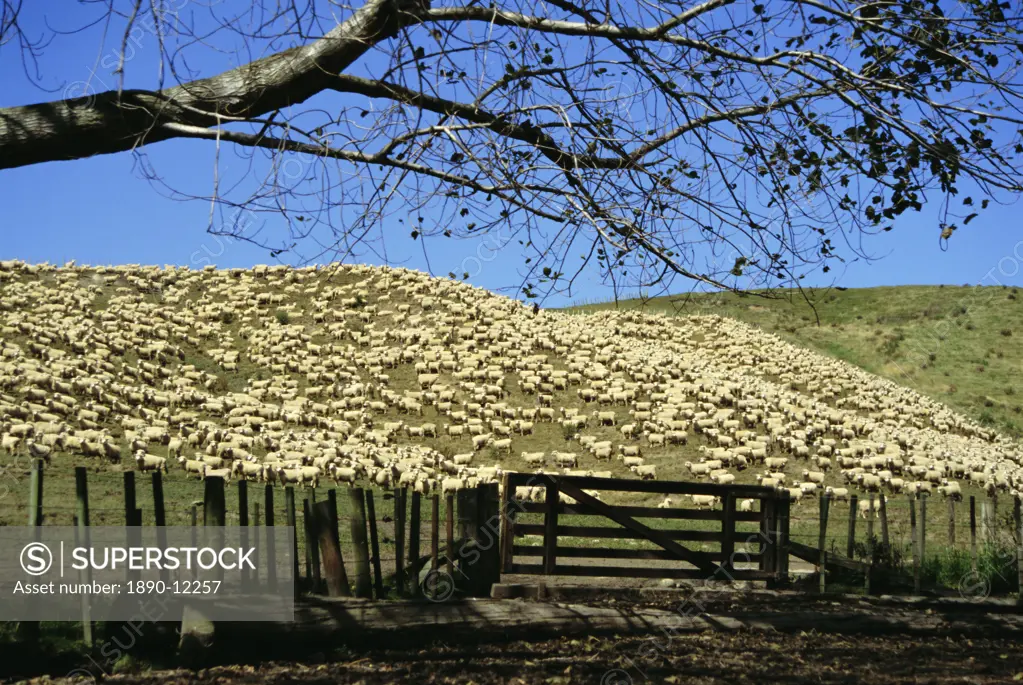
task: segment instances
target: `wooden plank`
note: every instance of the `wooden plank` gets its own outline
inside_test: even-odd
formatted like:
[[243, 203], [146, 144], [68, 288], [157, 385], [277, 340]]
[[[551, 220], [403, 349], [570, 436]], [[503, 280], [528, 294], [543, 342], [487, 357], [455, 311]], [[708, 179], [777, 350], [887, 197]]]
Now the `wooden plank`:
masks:
[[253, 526], [257, 532], [254, 538], [254, 550], [253, 554], [255, 570], [252, 573], [252, 582], [255, 587], [259, 587], [259, 576], [260, 560], [263, 558], [261, 554], [262, 543], [259, 537], [258, 532], [261, 527], [261, 506], [258, 501], [253, 503]]
[[[802, 559], [818, 566], [821, 566], [821, 550], [817, 548], [790, 540], [788, 544], [790, 553], [798, 558]], [[835, 554], [830, 553], [825, 550], [824, 555], [824, 566], [835, 566], [863, 572], [868, 568], [867, 564]]]
[[925, 563], [926, 555], [926, 533], [927, 511], [927, 504], [929, 497], [926, 493], [921, 493], [920, 498], [919, 544], [920, 562], [921, 566]]
[[867, 526], [866, 545], [866, 556], [869, 567], [867, 571], [864, 575], [864, 591], [868, 596], [871, 592], [871, 570], [873, 562], [874, 540], [874, 519], [875, 495], [871, 493], [868, 500]]
[[478, 500], [478, 525], [476, 539], [479, 558], [476, 563], [477, 577], [473, 579], [479, 597], [490, 597], [493, 585], [500, 583], [501, 566], [500, 561], [500, 534], [499, 530], [501, 521], [499, 488], [497, 483], [484, 483], [477, 488]]
[[331, 504], [329, 500], [307, 505], [310, 516], [310, 526], [313, 532], [313, 539], [308, 542], [319, 548], [318, 560], [322, 560], [323, 576], [326, 583], [327, 595], [333, 597], [350, 597], [351, 593], [340, 547], [336, 511], [331, 511]]
[[355, 597], [371, 598], [373, 593], [373, 586], [370, 568], [370, 552], [367, 537], [365, 491], [361, 488], [348, 488], [352, 513], [350, 527], [355, 556]]
[[[609, 505], [622, 514], [635, 518], [651, 518], [675, 520], [695, 520], [718, 521], [722, 520], [722, 509], [686, 509], [673, 507], [665, 509], [650, 507]], [[542, 514], [547, 512], [547, 504], [543, 502], [523, 502], [515, 500], [515, 506], [519, 512]], [[577, 504], [569, 504], [559, 503], [556, 507], [558, 515], [592, 515], [585, 507]], [[735, 511], [735, 521], [750, 522], [759, 522], [761, 518], [761, 512], [743, 512]]]
[[500, 559], [500, 567], [502, 572], [507, 573], [513, 561], [514, 549], [514, 533], [516, 512], [521, 510], [520, 503], [514, 500], [514, 488], [509, 487], [508, 473], [503, 475], [501, 511], [503, 515], [501, 520], [500, 541], [501, 548]]
[[368, 489], [365, 493], [366, 509], [369, 527], [371, 559], [373, 568], [373, 584], [376, 598], [381, 599], [385, 596], [382, 578], [382, 574], [378, 535], [373, 491]]
[[778, 582], [783, 585], [788, 584], [789, 566], [790, 522], [791, 501], [789, 497], [784, 495], [777, 498], [774, 506], [778, 528], [778, 532], [774, 539], [774, 566]]
[[544, 572], [548, 575], [556, 574], [557, 559], [558, 513], [556, 508], [559, 498], [559, 488], [557, 484], [551, 483], [546, 486], [545, 495], [547, 510], [545, 514], [543, 527], [544, 561]]
[[[594, 526], [576, 526], [558, 525], [555, 532], [557, 537], [581, 537], [623, 539], [647, 539], [646, 536], [626, 528], [621, 528]], [[722, 539], [722, 531], [700, 531], [656, 529], [666, 537], [672, 540], [680, 541], [721, 543]], [[521, 537], [525, 535], [545, 535], [545, 524], [521, 524], [517, 523], [515, 527], [515, 537]]]
[[[647, 578], [662, 578], [706, 580], [714, 578], [717, 571], [713, 571], [710, 576], [701, 570], [689, 568], [636, 568], [629, 566], [581, 566], [559, 565], [557, 575], [562, 576]], [[773, 572], [740, 569], [720, 576], [720, 580], [766, 580], [773, 577]], [[525, 575], [545, 575], [542, 564], [514, 564], [510, 573]]]
[[413, 491], [411, 497], [408, 555], [409, 577], [409, 588], [410, 596], [414, 598], [420, 596], [419, 571], [419, 563], [421, 531], [421, 496], [419, 492]]
[[705, 556], [682, 547], [662, 531], [652, 529], [632, 518], [618, 513], [611, 507], [587, 493], [574, 482], [567, 482], [559, 478], [555, 480], [566, 494], [574, 498], [581, 504], [590, 507], [595, 514], [605, 516], [665, 549], [676, 554], [679, 560], [687, 561], [706, 573], [714, 573], [714, 566]]
[[[619, 559], [635, 559], [673, 561], [678, 559], [673, 553], [659, 549], [625, 549], [594, 547], [567, 547], [558, 545], [557, 550], [557, 556], [568, 558]], [[513, 545], [512, 552], [515, 556], [543, 557], [544, 547], [539, 545]], [[761, 561], [764, 553], [740, 551], [734, 553], [735, 561], [739, 563], [749, 563]], [[721, 561], [729, 558], [721, 552], [707, 552], [707, 557], [712, 561]]]
[[[87, 479], [87, 469], [83, 466], [76, 466], [75, 470], [77, 511], [76, 516], [76, 545], [88, 548], [92, 545], [89, 529], [89, 509]], [[93, 625], [91, 617], [91, 593], [81, 593], [81, 620], [83, 631], [83, 642], [90, 647], [94, 644]], [[91, 585], [92, 581], [91, 567], [86, 564], [84, 569], [79, 572], [79, 582]]]
[[730, 492], [737, 498], [768, 499], [773, 498], [777, 492], [772, 488], [749, 485], [721, 485], [678, 481], [640, 480], [613, 478], [602, 478], [583, 476], [553, 476], [549, 474], [519, 473], [508, 473], [511, 486], [546, 486], [551, 484], [554, 478], [563, 483], [569, 483], [577, 488], [602, 491], [625, 492], [656, 494], [701, 494], [721, 497]]

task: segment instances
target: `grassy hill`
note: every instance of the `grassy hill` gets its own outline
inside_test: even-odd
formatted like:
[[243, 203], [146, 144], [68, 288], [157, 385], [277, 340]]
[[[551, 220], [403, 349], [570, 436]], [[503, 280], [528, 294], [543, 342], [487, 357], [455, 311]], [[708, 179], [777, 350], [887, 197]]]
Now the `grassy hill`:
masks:
[[[1017, 386], [1023, 367], [1023, 298], [1015, 287], [945, 286], [902, 286], [839, 290], [806, 290], [806, 299], [799, 291], [780, 290], [771, 298], [723, 293], [706, 293], [620, 301], [621, 309], [684, 315], [716, 314], [738, 319], [806, 348], [850, 363], [933, 398], [983, 424], [1018, 438], [1023, 432], [1023, 390]], [[614, 302], [587, 304], [572, 308], [583, 313], [615, 308]]]
[[[532, 312], [532, 308], [467, 285], [396, 268], [202, 270], [128, 266], [58, 268], [0, 261], [0, 437], [9, 441], [25, 423], [58, 429], [45, 486], [47, 522], [67, 524], [74, 511], [72, 465], [88, 466], [94, 524], [122, 522], [121, 472], [135, 468], [129, 445], [148, 427], [182, 442], [181, 453], [190, 460], [221, 454], [226, 447], [263, 465], [297, 454], [359, 469], [359, 485], [391, 488], [404, 473], [432, 493], [457, 474], [466, 483], [494, 479], [494, 464], [506, 470], [562, 472], [555, 451], [577, 454], [576, 470], [634, 479], [623, 452], [637, 448], [660, 480], [708, 480], [690, 468], [733, 436], [734, 454], [764, 451], [789, 462], [768, 470], [762, 462], [728, 468], [736, 483], [754, 483], [769, 470], [796, 490], [817, 457], [847, 448], [860, 457], [901, 454], [961, 479], [966, 496], [984, 492], [969, 474], [993, 480], [1008, 494], [1021, 486], [1019, 447], [934, 401], [845, 364], [788, 344], [768, 331], [892, 378], [891, 366], [935, 324], [949, 327], [933, 359], [915, 365], [909, 386], [937, 375], [959, 386], [954, 394], [928, 393], [950, 404], [959, 396], [986, 394], [994, 402], [974, 415], [999, 429], [1014, 412], [995, 404], [1019, 363], [1009, 317], [996, 315], [997, 306], [1017, 307], [1009, 290], [982, 307], [971, 289], [933, 289], [956, 297], [865, 291], [828, 294], [819, 307], [825, 325], [815, 328], [810, 310], [765, 300], [719, 295], [695, 298], [686, 318], [603, 312]], [[26, 520], [28, 441], [0, 450], [0, 525]], [[173, 462], [164, 487], [170, 524], [188, 523], [190, 503], [202, 497], [199, 481]], [[817, 504], [812, 495], [793, 505], [794, 532], [812, 538]], [[895, 536], [908, 535], [908, 501], [902, 496], [890, 509]], [[857, 490], [835, 464], [821, 485]], [[146, 439], [149, 454], [173, 457], [167, 439]], [[80, 441], [114, 445], [113, 457], [91, 455]], [[474, 450], [474, 425], [493, 435], [494, 440]], [[836, 540], [841, 540], [848, 509], [831, 520]], [[138, 501], [148, 521], [153, 508], [144, 485]], [[586, 440], [612, 444], [604, 455], [588, 448]], [[575, 412], [586, 421], [574, 428], [563, 422]], [[539, 465], [525, 460], [528, 452], [543, 452]], [[685, 432], [684, 443], [665, 439], [670, 432]], [[647, 305], [663, 311], [673, 306], [666, 300]], [[613, 413], [613, 421], [597, 420], [597, 412]], [[323, 472], [319, 490], [334, 486]]]

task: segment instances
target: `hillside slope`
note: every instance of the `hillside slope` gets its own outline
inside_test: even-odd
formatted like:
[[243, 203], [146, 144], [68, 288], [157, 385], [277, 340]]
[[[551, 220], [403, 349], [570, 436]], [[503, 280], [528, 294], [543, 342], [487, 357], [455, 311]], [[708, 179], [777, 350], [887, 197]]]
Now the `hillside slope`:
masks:
[[[7, 463], [31, 453], [51, 452], [53, 478], [69, 478], [72, 463], [107, 471], [136, 467], [132, 452], [200, 461], [254, 478], [351, 481], [382, 486], [407, 483], [426, 493], [497, 478], [496, 464], [507, 470], [559, 469], [686, 480], [712, 478], [712, 458], [722, 462], [716, 479], [750, 483], [768, 472], [783, 475], [793, 497], [813, 491], [802, 471], [825, 469], [825, 485], [897, 492], [953, 480], [1015, 495], [1021, 485], [1018, 445], [917, 393], [844, 362], [813, 354], [733, 319], [714, 316], [678, 318], [607, 312], [586, 315], [540, 311], [476, 288], [412, 271], [354, 266], [323, 270], [280, 267], [222, 271], [129, 266], [60, 268], [0, 261], [0, 433]], [[171, 461], [168, 491], [183, 499], [201, 495], [195, 477]], [[631, 469], [624, 457], [640, 453]]]
[[[916, 390], [959, 411], [978, 422], [1017, 438], [1023, 433], [1023, 401], [1015, 382], [1023, 366], [1023, 300], [1015, 287], [901, 286], [807, 292], [816, 312], [797, 291], [780, 290], [774, 300], [719, 292], [621, 301], [621, 309], [688, 315], [716, 314], [738, 319], [796, 344], [852, 364]], [[579, 306], [577, 311], [600, 311], [614, 308], [613, 302]]]

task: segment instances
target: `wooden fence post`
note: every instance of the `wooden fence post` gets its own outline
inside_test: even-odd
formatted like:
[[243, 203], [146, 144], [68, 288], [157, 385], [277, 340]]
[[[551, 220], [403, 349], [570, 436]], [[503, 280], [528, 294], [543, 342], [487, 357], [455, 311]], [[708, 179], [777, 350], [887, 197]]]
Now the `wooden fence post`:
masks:
[[327, 594], [334, 597], [350, 597], [351, 593], [341, 551], [336, 510], [331, 510], [330, 499], [313, 504], [307, 505], [310, 515], [310, 526], [314, 537], [308, 542], [319, 549], [315, 559], [317, 574], [320, 560], [322, 559], [324, 578], [326, 582]]
[[985, 500], [981, 502], [981, 539], [986, 544], [990, 541], [991, 537], [990, 524], [990, 510], [988, 501]]
[[[198, 509], [196, 504], [192, 504], [190, 508], [191, 541], [192, 548], [198, 547], [197, 533]], [[198, 568], [194, 564], [191, 571], [192, 580], [196, 578], [198, 574]]]
[[303, 520], [306, 537], [306, 556], [311, 572], [311, 592], [316, 593], [322, 592], [322, 581], [320, 559], [320, 551], [319, 536], [313, 512], [314, 502], [307, 498], [303, 498]]
[[296, 518], [296, 514], [295, 495], [293, 486], [289, 485], [285, 487], [285, 502], [286, 524], [293, 530], [292, 541], [293, 541], [292, 550], [293, 568], [292, 570], [295, 590], [298, 592], [300, 587], [299, 562], [298, 555], [298, 532]]
[[789, 575], [789, 554], [790, 520], [791, 500], [787, 495], [777, 498], [774, 505], [775, 519], [777, 523], [777, 533], [775, 539], [774, 561], [778, 572], [780, 582], [784, 585], [788, 585]]
[[[77, 512], [76, 517], [77, 543], [86, 548], [90, 547], [89, 516], [89, 510], [87, 480], [87, 469], [83, 466], [75, 466]], [[91, 618], [91, 593], [81, 593], [81, 601], [83, 640], [86, 645], [91, 647], [93, 643], [93, 624]], [[91, 568], [87, 565], [79, 574], [80, 582], [91, 585], [92, 581]]]
[[439, 558], [439, 525], [440, 509], [439, 505], [440, 501], [439, 495], [434, 494], [431, 498], [432, 505], [431, 520], [431, 570], [435, 572], [438, 570]]
[[393, 492], [394, 505], [395, 549], [396, 558], [395, 563], [395, 586], [398, 597], [406, 597], [406, 589], [404, 569], [405, 556], [405, 517], [406, 509], [405, 490], [396, 488]]
[[419, 572], [420, 568], [419, 563], [421, 529], [421, 497], [419, 492], [413, 491], [411, 498], [410, 525], [409, 530], [408, 563], [410, 576], [409, 581], [409, 590], [412, 597], [420, 596]]
[[971, 556], [971, 564], [972, 570], [975, 574], [977, 570], [978, 558], [977, 546], [976, 503], [975, 496], [971, 495], [969, 511], [970, 517], [970, 534]]
[[819, 593], [824, 594], [826, 590], [826, 559], [827, 555], [826, 544], [829, 504], [830, 498], [827, 493], [823, 493], [820, 498], [819, 503], [819, 524], [818, 555]]
[[490, 598], [494, 584], [500, 583], [500, 524], [501, 520], [499, 488], [497, 483], [481, 484], [477, 489], [477, 527], [475, 538], [480, 555], [476, 563], [474, 582], [478, 596]]
[[1023, 516], [1021, 516], [1021, 499], [1016, 495], [1013, 499], [1013, 511], [1014, 533], [1016, 550], [1017, 572], [1017, 603], [1023, 603]]
[[[239, 518], [240, 536], [239, 543], [242, 548], [248, 548], [248, 532], [247, 528], [249, 524], [248, 517], [249, 508], [248, 503], [247, 482], [244, 478], [240, 478], [237, 483], [238, 493]], [[240, 583], [243, 589], [248, 589], [250, 581], [249, 575], [249, 570], [247, 569], [240, 569]]]
[[[226, 525], [226, 512], [225, 483], [222, 477], [207, 477], [204, 481], [204, 526], [218, 527], [214, 536], [214, 543], [219, 550], [224, 545], [222, 527]], [[214, 579], [222, 581], [224, 576], [224, 569], [218, 565], [214, 570]]]
[[[277, 589], [277, 563], [274, 532], [275, 522], [274, 493], [273, 484], [267, 483], [264, 488], [264, 503], [266, 534], [266, 545], [265, 556], [267, 564], [267, 592], [274, 593]], [[297, 578], [293, 578], [293, 582], [297, 582]]]
[[[43, 521], [43, 459], [35, 459], [32, 463], [30, 474], [30, 484], [28, 520], [28, 525], [36, 529], [34, 536], [35, 541], [39, 541], [41, 536], [39, 529]], [[28, 642], [36, 642], [39, 638], [39, 621], [20, 621], [17, 630], [19, 639]]]
[[[153, 472], [152, 477], [152, 486], [154, 506], [154, 521], [157, 528], [156, 534], [157, 540], [157, 544], [160, 549], [165, 549], [167, 545], [166, 531], [162, 529], [166, 526], [166, 513], [162, 482], [162, 473], [158, 470]], [[159, 573], [160, 580], [166, 583], [169, 581], [169, 571], [162, 564]]]
[[723, 559], [720, 566], [729, 574], [734, 571], [733, 562], [735, 543], [735, 499], [730, 490], [722, 496], [722, 538], [721, 547]]
[[[127, 547], [131, 548], [140, 546], [138, 526], [141, 526], [140, 513], [137, 507], [135, 480], [135, 471], [124, 471], [123, 476], [123, 483], [125, 518], [125, 524], [128, 528], [127, 533]], [[137, 581], [141, 576], [141, 571], [133, 570], [129, 567], [126, 571], [126, 578], [128, 582]]]
[[916, 502], [914, 496], [909, 495], [910, 520], [911, 528], [911, 543], [914, 583], [914, 593], [919, 596], [920, 590], [920, 565], [917, 524], [916, 517]]
[[948, 543], [950, 547], [954, 548], [956, 543], [955, 528], [955, 501], [954, 497], [948, 497]]
[[919, 546], [920, 562], [921, 566], [925, 563], [926, 555], [926, 533], [927, 511], [927, 505], [928, 495], [925, 493], [921, 493], [920, 502], [920, 527]]
[[510, 486], [511, 474], [506, 471], [503, 476], [503, 483], [502, 487], [503, 493], [500, 507], [501, 519], [500, 542], [501, 547], [500, 566], [502, 572], [509, 573], [513, 564], [514, 538], [515, 496], [514, 487]]
[[367, 538], [365, 493], [362, 488], [349, 488], [349, 495], [351, 504], [352, 514], [350, 525], [355, 557], [355, 596], [362, 598], [372, 598], [372, 584], [370, 572], [369, 553]]
[[880, 508], [880, 512], [882, 535], [882, 543], [886, 549], [889, 545], [889, 530], [887, 512], [887, 496], [883, 493], [879, 496]]
[[865, 594], [869, 595], [871, 591], [871, 580], [873, 561], [874, 539], [875, 496], [871, 493], [868, 500], [867, 526], [866, 537], [866, 557], [867, 569], [865, 573], [864, 586]]
[[253, 552], [255, 570], [253, 571], [252, 580], [255, 587], [259, 587], [259, 560], [262, 558], [261, 551], [262, 542], [259, 535], [259, 531], [261, 527], [261, 506], [258, 501], [253, 503], [253, 526], [255, 530], [254, 541], [254, 554]]
[[850, 498], [850, 507], [848, 524], [847, 539], [846, 556], [851, 559], [854, 557], [855, 533], [856, 525], [856, 518], [858, 511], [858, 495], [852, 494]]
[[559, 498], [559, 489], [555, 481], [549, 478], [545, 490], [544, 539], [544, 549], [543, 562], [545, 575], [552, 575], [556, 573], [557, 551], [557, 537]]
[[449, 493], [446, 497], [446, 540], [447, 572], [454, 583], [454, 562], [455, 558], [454, 539], [454, 512], [455, 508], [454, 499], [454, 495]]
[[370, 489], [365, 492], [365, 497], [370, 536], [371, 552], [371, 558], [373, 569], [374, 586], [377, 599], [382, 599], [384, 595], [378, 535], [373, 492]]

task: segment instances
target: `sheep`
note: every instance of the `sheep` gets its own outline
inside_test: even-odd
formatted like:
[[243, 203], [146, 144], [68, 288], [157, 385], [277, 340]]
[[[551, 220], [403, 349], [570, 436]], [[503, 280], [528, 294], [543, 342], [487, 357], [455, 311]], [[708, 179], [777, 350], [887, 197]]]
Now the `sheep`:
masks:
[[874, 513], [874, 517], [877, 518], [880, 510], [880, 502], [877, 498], [873, 502], [873, 507], [871, 507], [871, 501], [867, 499], [863, 499], [858, 501], [857, 505], [858, 515], [861, 518], [867, 519], [872, 510]]
[[755, 500], [751, 499], [742, 499], [739, 504], [739, 512], [752, 512], [753, 510]]
[[534, 466], [542, 466], [545, 462], [545, 452], [521, 452], [520, 455], [527, 465]]
[[844, 501], [849, 499], [849, 490], [846, 488], [836, 488], [829, 486], [825, 488], [825, 494], [835, 501]]
[[512, 440], [509, 438], [505, 438], [501, 439], [492, 441], [492, 444], [495, 450], [503, 450], [510, 454], [511, 454], [512, 444]]
[[734, 474], [728, 473], [711, 475], [711, 481], [718, 484], [725, 485], [729, 484], [734, 482], [735, 478]]
[[673, 506], [673, 501], [670, 496], [666, 496], [664, 500], [663, 500], [657, 504], [657, 508], [661, 509], [665, 509], [669, 508]]
[[720, 502], [718, 497], [710, 495], [690, 495], [694, 506], [701, 509], [708, 508], [712, 508]]
[[813, 472], [815, 471], [804, 470], [802, 473], [802, 477], [805, 481], [820, 484], [824, 484], [825, 474], [819, 471]]
[[578, 459], [575, 453], [554, 452], [552, 455], [554, 458], [558, 466], [563, 468], [570, 467], [576, 467], [578, 464]]
[[218, 477], [222, 479], [226, 482], [230, 482], [232, 475], [232, 470], [229, 468], [223, 468], [219, 469], [207, 469], [204, 478]]
[[650, 464], [639, 464], [630, 469], [643, 480], [649, 480], [656, 479], [656, 465]]
[[138, 471], [162, 471], [169, 474], [169, 471], [166, 458], [148, 454], [142, 451], [135, 452], [135, 460]]
[[233, 463], [232, 468], [233, 473], [244, 480], [264, 480], [264, 467], [261, 465], [242, 460], [238, 460]]
[[51, 461], [52, 448], [33, 439], [28, 439], [25, 443], [31, 456], [35, 458], [43, 459], [48, 466]]
[[938, 493], [946, 498], [951, 498], [956, 501], [961, 501], [963, 497], [962, 491], [959, 483], [945, 481], [942, 485], [937, 488]]
[[180, 456], [178, 460], [186, 474], [195, 474], [200, 479], [204, 478], [207, 468], [206, 464], [200, 460], [190, 460], [183, 456]]

